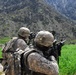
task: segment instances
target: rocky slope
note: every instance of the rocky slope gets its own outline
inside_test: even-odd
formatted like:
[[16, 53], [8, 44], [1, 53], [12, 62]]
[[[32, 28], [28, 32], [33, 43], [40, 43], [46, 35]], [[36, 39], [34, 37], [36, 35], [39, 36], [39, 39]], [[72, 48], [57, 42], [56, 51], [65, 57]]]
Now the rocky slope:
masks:
[[74, 23], [65, 17], [64, 17], [60, 14], [52, 7], [48, 5], [45, 1], [46, 0], [0, 0], [0, 37], [4, 36], [8, 36], [11, 37], [15, 35], [16, 35], [16, 34], [18, 30], [21, 26], [25, 26], [29, 28], [30, 30], [34, 32], [38, 32], [40, 30], [46, 30], [53, 31], [53, 29], [56, 33], [56, 38], [72, 39], [76, 38], [76, 26], [74, 26]]
[[71, 19], [76, 20], [76, 0], [46, 0], [48, 4], [53, 5], [59, 12], [63, 13], [63, 14]]

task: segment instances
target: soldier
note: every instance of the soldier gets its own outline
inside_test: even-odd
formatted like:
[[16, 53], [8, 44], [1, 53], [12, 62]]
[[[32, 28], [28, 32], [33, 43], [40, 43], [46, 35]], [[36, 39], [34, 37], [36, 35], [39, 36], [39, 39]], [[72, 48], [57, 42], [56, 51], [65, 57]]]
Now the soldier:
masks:
[[34, 40], [35, 44], [35, 46], [33, 47], [28, 48], [28, 46], [25, 50], [25, 52], [23, 56], [24, 60], [25, 70], [24, 68], [25, 73], [21, 75], [58, 75], [59, 71], [58, 70], [58, 65], [56, 60], [54, 56], [51, 55], [48, 59], [46, 56], [46, 52], [50, 47], [51, 46], [52, 46], [54, 41], [54, 37], [50, 32], [46, 31], [42, 31], [38, 32]]
[[[3, 50], [3, 58], [4, 60], [3, 60], [3, 65], [5, 68], [4, 69], [5, 70], [5, 75], [19, 75], [18, 73], [17, 74], [15, 70], [16, 68], [20, 68], [18, 67], [19, 65], [18, 63], [20, 63], [19, 62], [15, 60], [15, 57], [18, 59], [14, 54], [16, 52], [16, 50], [23, 50], [24, 52], [25, 48], [27, 47], [28, 39], [30, 35], [30, 30], [28, 28], [25, 27], [21, 27], [18, 32], [18, 37], [11, 39], [5, 46]], [[6, 59], [8, 59], [6, 60]], [[18, 64], [18, 65], [17, 64]]]

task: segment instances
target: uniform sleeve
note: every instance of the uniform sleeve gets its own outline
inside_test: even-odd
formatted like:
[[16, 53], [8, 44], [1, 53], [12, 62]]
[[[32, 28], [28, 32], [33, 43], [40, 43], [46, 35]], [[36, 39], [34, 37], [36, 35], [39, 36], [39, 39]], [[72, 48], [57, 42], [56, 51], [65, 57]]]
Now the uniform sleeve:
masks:
[[37, 53], [31, 53], [28, 57], [27, 59], [30, 70], [34, 70], [33, 71], [42, 73], [48, 75], [58, 75], [59, 71], [58, 70], [58, 65], [56, 61], [52, 55], [53, 60], [51, 61], [48, 60], [39, 54]]
[[27, 44], [24, 40], [20, 39], [18, 41], [18, 48], [22, 50], [26, 50], [25, 49], [27, 46]]

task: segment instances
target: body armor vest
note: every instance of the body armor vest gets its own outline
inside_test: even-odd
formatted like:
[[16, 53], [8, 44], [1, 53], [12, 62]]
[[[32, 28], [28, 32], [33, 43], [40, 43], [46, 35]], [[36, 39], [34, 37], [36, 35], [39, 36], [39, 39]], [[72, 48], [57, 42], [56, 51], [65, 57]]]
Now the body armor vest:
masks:
[[27, 59], [28, 55], [34, 52], [36, 52], [43, 56], [43, 53], [42, 52], [32, 48], [33, 49], [27, 48], [26, 49], [26, 50], [23, 57], [24, 60], [25, 58], [26, 62], [23, 61], [25, 66], [25, 71], [24, 69], [25, 73], [21, 75], [46, 75], [44, 74], [30, 70], [29, 71], [29, 67], [28, 64]]

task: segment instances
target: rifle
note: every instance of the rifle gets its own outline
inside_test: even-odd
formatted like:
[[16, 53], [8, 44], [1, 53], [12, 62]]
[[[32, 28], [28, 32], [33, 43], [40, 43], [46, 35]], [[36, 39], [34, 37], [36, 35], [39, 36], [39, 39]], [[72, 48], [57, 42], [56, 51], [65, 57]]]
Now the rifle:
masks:
[[61, 56], [61, 51], [62, 47], [64, 44], [66, 40], [61, 41], [63, 40], [61, 40], [59, 43], [55, 40], [52, 47], [50, 47], [48, 51], [46, 53], [47, 57], [46, 55], [47, 58], [51, 56], [52, 55], [55, 57], [59, 65], [59, 56]]
[[34, 44], [34, 39], [36, 35], [36, 33], [31, 32], [29, 38], [29, 42], [26, 44], [30, 45], [31, 43]]

